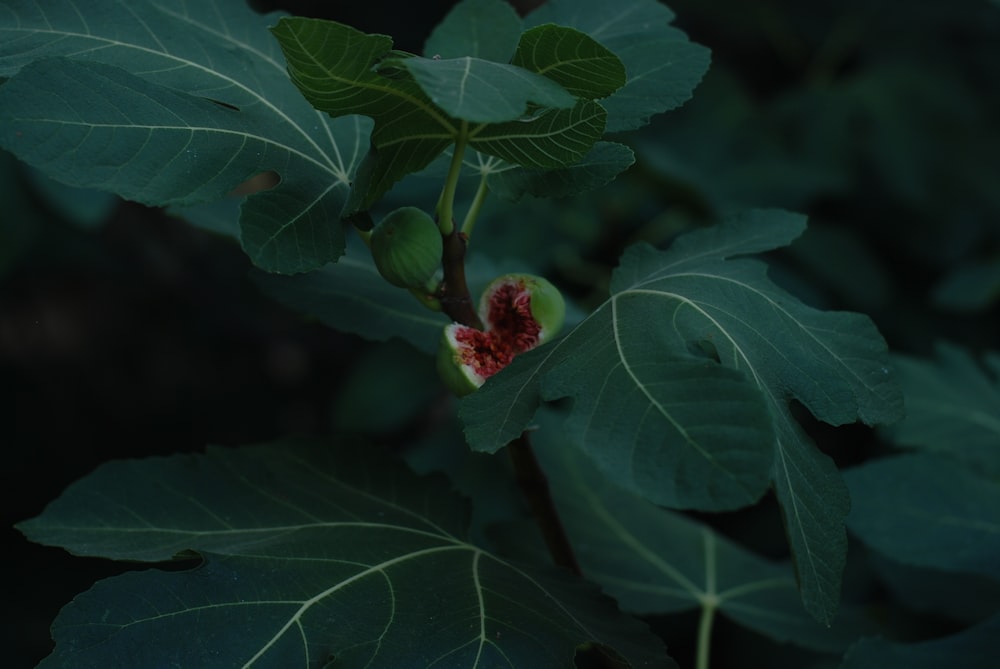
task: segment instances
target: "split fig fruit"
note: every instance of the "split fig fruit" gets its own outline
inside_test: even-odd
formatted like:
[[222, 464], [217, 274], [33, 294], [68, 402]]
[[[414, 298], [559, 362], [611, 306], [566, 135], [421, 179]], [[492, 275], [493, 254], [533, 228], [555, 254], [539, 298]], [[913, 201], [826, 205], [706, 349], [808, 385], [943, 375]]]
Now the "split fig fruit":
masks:
[[562, 327], [565, 315], [565, 303], [559, 291], [547, 279], [525, 274], [509, 274], [494, 280], [485, 290], [480, 302], [479, 313], [484, 325], [484, 331], [455, 323], [446, 326], [439, 349], [438, 368], [444, 382], [459, 396], [469, 394], [478, 388], [491, 376], [507, 365], [516, 355], [532, 349], [554, 337]]
[[443, 241], [437, 225], [427, 213], [416, 207], [402, 207], [391, 212], [374, 227], [370, 238], [372, 255], [378, 272], [390, 283], [398, 287], [420, 289], [425, 287], [441, 264]]

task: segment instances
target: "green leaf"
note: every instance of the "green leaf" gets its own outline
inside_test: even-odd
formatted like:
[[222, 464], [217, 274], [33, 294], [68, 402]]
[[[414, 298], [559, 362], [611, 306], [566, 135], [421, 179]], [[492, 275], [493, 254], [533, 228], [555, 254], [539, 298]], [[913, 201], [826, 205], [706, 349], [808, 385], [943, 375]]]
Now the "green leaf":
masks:
[[[335, 221], [348, 189], [360, 145], [370, 131], [365, 120], [330, 120], [303, 101], [289, 82], [277, 46], [265, 30], [276, 16], [255, 14], [244, 2], [211, 0], [180, 6], [137, 1], [126, 7], [111, 0], [84, 2], [20, 2], [0, 16], [0, 72], [12, 77], [0, 90], [0, 144], [64, 183], [113, 191], [127, 198], [158, 205], [186, 205], [219, 199], [257, 172], [273, 170], [282, 178], [277, 188], [249, 197], [241, 210], [242, 244], [254, 263], [269, 271], [292, 273], [312, 269], [337, 258], [343, 251], [343, 235]], [[77, 61], [37, 60], [52, 56], [70, 56]]]
[[[604, 133], [606, 112], [593, 101], [580, 101], [573, 107], [533, 110], [530, 116], [505, 122], [469, 124], [452, 117], [435, 104], [409, 74], [409, 61], [414, 61], [414, 69], [429, 77], [436, 71], [434, 61], [400, 59], [387, 36], [365, 34], [336, 22], [299, 18], [283, 18], [273, 30], [285, 53], [291, 78], [311, 105], [334, 116], [359, 113], [374, 119], [371, 150], [363, 163], [343, 215], [347, 217], [367, 209], [402, 176], [422, 169], [465, 132], [470, 148], [528, 167], [560, 167], [579, 160]], [[453, 70], [450, 78], [428, 81], [442, 103], [453, 109], [473, 110], [473, 117], [488, 113], [476, 100], [462, 96], [461, 77], [455, 79]], [[508, 80], [496, 93], [532, 98], [521, 85], [512, 86]], [[480, 94], [490, 88], [487, 83], [477, 78], [474, 82]], [[452, 92], [443, 83], [450, 80], [460, 87]], [[478, 68], [498, 68], [486, 62], [466, 60], [479, 63]], [[455, 61], [439, 67], [454, 67]], [[506, 110], [500, 116], [509, 117]]]
[[1000, 388], [997, 376], [1000, 372], [1000, 359], [993, 353], [988, 358], [995, 371], [993, 376], [988, 375], [967, 352], [953, 345], [942, 344], [937, 347], [936, 360], [924, 360], [907, 356], [894, 356], [893, 363], [904, 392], [908, 415], [889, 432], [893, 440], [900, 445], [956, 458], [974, 469], [1000, 478]]
[[524, 31], [512, 60], [512, 64], [540, 74], [560, 84], [564, 89], [577, 96], [588, 99], [598, 99], [607, 97], [624, 85], [627, 79], [624, 65], [615, 54], [584, 33], [568, 27], [548, 24]]
[[786, 409], [776, 420], [777, 438], [773, 480], [774, 489], [781, 508], [803, 602], [806, 608], [817, 620], [829, 624], [837, 610], [843, 569], [846, 563], [847, 541], [844, 523], [850, 508], [850, 498], [845, 484], [833, 460], [819, 451]]
[[476, 123], [495, 123], [514, 120], [524, 116], [530, 103], [545, 108], [570, 108], [576, 105], [576, 98], [551, 79], [517, 66], [467, 56], [453, 59], [431, 59], [415, 57], [388, 60], [383, 63], [387, 67], [399, 66], [408, 70], [422, 90], [435, 104], [452, 117]]
[[600, 584], [626, 611], [646, 615], [693, 610], [714, 605], [723, 616], [770, 638], [816, 650], [840, 652], [861, 635], [875, 630], [862, 616], [840, 614], [830, 629], [814, 621], [803, 609], [791, 565], [767, 562], [705, 525], [659, 507], [610, 483], [597, 469], [576, 454], [550, 411], [540, 417], [541, 428], [532, 433], [532, 441], [551, 485], [556, 504], [585, 575]]
[[539, 168], [554, 168], [571, 164], [579, 160], [593, 147], [604, 131], [606, 111], [596, 102], [580, 100], [572, 109], [552, 109], [543, 111], [528, 118], [508, 122], [478, 126], [471, 131], [469, 145], [473, 149], [526, 167]]
[[359, 114], [373, 118], [372, 148], [365, 167], [364, 190], [352, 196], [352, 204], [357, 201], [356, 210], [365, 210], [405, 174], [418, 171], [427, 165], [458, 136], [459, 124], [435, 106], [409, 76], [384, 76], [375, 70], [379, 62], [393, 54], [391, 38], [383, 35], [368, 35], [351, 27], [331, 21], [287, 16], [271, 29], [285, 55], [291, 79], [310, 105], [335, 117]]
[[601, 187], [609, 183], [634, 163], [635, 159], [633, 151], [625, 145], [609, 142], [598, 142], [580, 161], [567, 167], [545, 170], [507, 166], [499, 169], [489, 168], [488, 184], [492, 192], [509, 201], [516, 202], [525, 195], [559, 198], [572, 196]]
[[440, 24], [433, 31], [424, 46], [424, 55], [429, 58], [439, 57], [446, 59], [470, 56], [501, 63], [508, 63], [517, 46], [522, 30], [522, 21], [512, 6], [504, 0], [464, 0], [455, 5]]
[[571, 27], [587, 34], [615, 54], [625, 66], [628, 78], [626, 85], [601, 103], [609, 112], [607, 130], [613, 132], [635, 129], [648, 123], [652, 115], [678, 107], [691, 97], [692, 92], [708, 69], [710, 54], [709, 50], [690, 41], [682, 31], [669, 25], [675, 16], [669, 9], [655, 0], [621, 0], [614, 2], [603, 0], [550, 0], [526, 18], [529, 25], [555, 24]]
[[64, 546], [74, 553], [134, 560], [162, 560], [194, 549], [205, 562], [190, 572], [133, 572], [101, 582], [65, 607], [52, 627], [57, 649], [40, 666], [324, 667], [333, 662], [346, 668], [420, 666], [573, 668], [576, 646], [593, 641], [613, 648], [634, 666], [673, 667], [660, 642], [643, 624], [622, 615], [590, 585], [561, 572], [526, 569], [484, 552], [463, 540], [468, 509], [439, 479], [419, 479], [365, 445], [282, 443], [236, 450], [212, 448], [206, 454], [107, 463], [70, 488], [39, 517], [19, 526], [33, 540]]
[[355, 334], [376, 341], [385, 341], [394, 337], [401, 338], [425, 353], [436, 353], [444, 327], [450, 322], [448, 318], [421, 305], [408, 291], [393, 286], [381, 278], [366, 249], [358, 244], [339, 262], [309, 273], [288, 277], [254, 273], [251, 277], [265, 294], [295, 310], [315, 318], [334, 329]]
[[1000, 522], [1000, 484], [979, 476], [951, 460], [934, 455], [911, 454], [874, 461], [848, 471], [845, 476], [851, 492], [852, 506], [847, 525], [862, 541], [886, 556], [904, 564], [985, 575], [1000, 579]]
[[964, 669], [993, 669], [996, 664], [996, 640], [1000, 631], [1000, 615], [995, 615], [980, 624], [953, 635], [922, 642], [907, 644], [895, 643], [879, 638], [868, 638], [860, 641], [848, 651], [839, 669], [938, 669], [942, 667], [954, 667]]
[[936, 305], [946, 309], [963, 312], [973, 312], [988, 308], [1000, 298], [1000, 257], [994, 257], [984, 260], [970, 260], [954, 267], [934, 288], [931, 301]]
[[846, 549], [843, 520], [848, 508], [847, 491], [832, 460], [818, 451], [792, 415], [789, 401], [798, 401], [821, 420], [836, 425], [861, 420], [869, 425], [899, 419], [903, 404], [888, 367], [886, 345], [869, 319], [859, 314], [820, 312], [800, 303], [768, 280], [764, 263], [743, 256], [785, 246], [805, 229], [802, 217], [775, 211], [757, 211], [681, 237], [665, 253], [642, 245], [628, 250], [613, 278], [610, 299], [566, 337], [521, 356], [461, 403], [460, 410], [472, 448], [492, 452], [524, 430], [540, 401], [572, 396], [575, 401], [568, 427], [577, 433], [582, 447], [614, 482], [666, 506], [721, 509], [749, 503], [761, 493], [769, 476], [783, 510], [806, 609], [826, 623], [835, 613]]

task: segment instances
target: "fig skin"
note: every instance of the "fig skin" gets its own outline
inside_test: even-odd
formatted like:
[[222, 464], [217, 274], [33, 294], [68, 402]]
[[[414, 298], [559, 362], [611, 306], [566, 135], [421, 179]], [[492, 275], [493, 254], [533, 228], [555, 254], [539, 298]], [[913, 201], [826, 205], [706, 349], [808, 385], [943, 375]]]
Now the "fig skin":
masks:
[[384, 217], [373, 229], [370, 238], [372, 256], [378, 271], [390, 284], [403, 288], [414, 289], [424, 289], [441, 265], [443, 242], [438, 226], [427, 213], [418, 208], [408, 206], [394, 210]]

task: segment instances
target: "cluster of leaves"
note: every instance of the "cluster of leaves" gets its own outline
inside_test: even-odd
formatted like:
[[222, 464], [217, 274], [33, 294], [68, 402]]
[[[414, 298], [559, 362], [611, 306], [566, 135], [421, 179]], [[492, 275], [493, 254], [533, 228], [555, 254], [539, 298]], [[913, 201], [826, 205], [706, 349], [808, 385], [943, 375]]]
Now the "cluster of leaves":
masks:
[[[842, 655], [842, 667], [988, 666], [990, 640], [1000, 624], [996, 532], [1000, 504], [996, 383], [962, 349], [942, 347], [935, 362], [893, 355], [868, 316], [809, 307], [772, 276], [759, 255], [783, 249], [806, 232], [805, 218], [774, 208], [724, 215], [724, 222], [679, 236], [665, 251], [640, 243], [624, 251], [603, 295], [576, 314], [567, 336], [521, 356], [457, 406], [459, 420], [406, 445], [410, 469], [443, 470], [470, 501], [451, 491], [440, 473], [422, 477], [346, 431], [323, 443], [294, 440], [198, 455], [108, 463], [70, 488], [40, 516], [18, 526], [30, 539], [85, 555], [146, 562], [198, 558], [199, 569], [135, 572], [101, 582], [66, 606], [52, 627], [57, 649], [41, 666], [572, 666], [582, 647], [598, 646], [632, 667], [672, 667], [663, 639], [634, 617], [700, 610], [699, 657], [705, 659], [715, 612], [760, 635], [807, 649], [816, 662]], [[513, 205], [496, 205], [495, 217], [544, 206], [523, 196], [577, 196], [607, 184], [634, 162], [631, 141], [659, 179], [682, 181], [670, 126], [622, 136], [688, 99], [708, 67], [708, 52], [670, 24], [674, 14], [654, 0], [552, 0], [522, 19], [502, 0], [463, 0], [432, 33], [421, 56], [395, 50], [391, 39], [334, 22], [254, 13], [239, 0], [190, 3], [61, 1], [0, 4], [0, 146], [58, 181], [172, 209], [196, 225], [237, 238], [258, 269], [254, 278], [264, 292], [335, 327], [379, 342], [400, 337], [422, 354], [435, 351], [445, 319], [379, 279], [365, 249], [351, 247], [338, 220], [368, 226], [370, 209], [413, 199], [449, 162]], [[954, 577], [986, 594], [981, 607], [949, 607], [964, 629], [951, 637], [906, 646], [875, 637], [892, 632], [867, 610], [841, 598], [849, 531], [867, 547], [872, 571], [894, 596], [915, 610], [941, 610]], [[503, 488], [510, 475], [496, 454], [527, 429], [531, 432], [586, 581], [549, 567], [537, 538]], [[370, 433], [380, 430], [357, 416], [426, 412], [411, 388], [435, 386], [422, 357], [388, 346], [360, 366], [341, 424]], [[731, 511], [752, 506], [771, 492], [779, 505], [792, 561], [771, 562], [680, 510]], [[817, 423], [885, 425], [884, 441], [910, 451], [842, 472], [806, 429]], [[468, 272], [474, 289], [492, 279], [503, 252], [471, 258]], [[277, 184], [243, 198], [230, 196], [239, 185], [263, 174]], [[729, 209], [723, 178], [700, 192], [713, 208]], [[804, 175], [806, 192], [842, 186], [828, 175]]]

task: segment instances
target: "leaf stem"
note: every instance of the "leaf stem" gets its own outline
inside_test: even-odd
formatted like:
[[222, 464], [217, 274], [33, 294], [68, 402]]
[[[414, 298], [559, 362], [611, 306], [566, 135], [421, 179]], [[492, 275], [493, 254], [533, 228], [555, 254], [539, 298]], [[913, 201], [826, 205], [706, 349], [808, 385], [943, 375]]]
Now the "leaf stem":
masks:
[[473, 228], [487, 196], [489, 192], [489, 188], [487, 182], [487, 174], [483, 173], [481, 177], [476, 193], [461, 226], [461, 231], [465, 234], [467, 238], [471, 238]]
[[370, 230], [369, 231], [363, 230], [355, 226], [352, 226], [355, 231], [359, 237], [364, 243], [366, 247], [371, 248], [371, 238], [372, 234]]
[[709, 665], [711, 638], [714, 618], [718, 603], [717, 599], [714, 595], [710, 595], [703, 598], [701, 602], [702, 606], [702, 610], [699, 624], [697, 646], [696, 669], [708, 669]]
[[555, 564], [569, 569], [579, 576], [583, 574], [555, 506], [547, 480], [532, 449], [527, 433], [525, 432], [506, 446], [514, 468], [515, 478], [532, 514], [542, 533], [546, 544]]
[[437, 205], [438, 224], [442, 235], [446, 237], [454, 232], [454, 201], [463, 162], [464, 153], [468, 140], [468, 122], [463, 121], [456, 139], [452, 158], [449, 169], [441, 195]]

